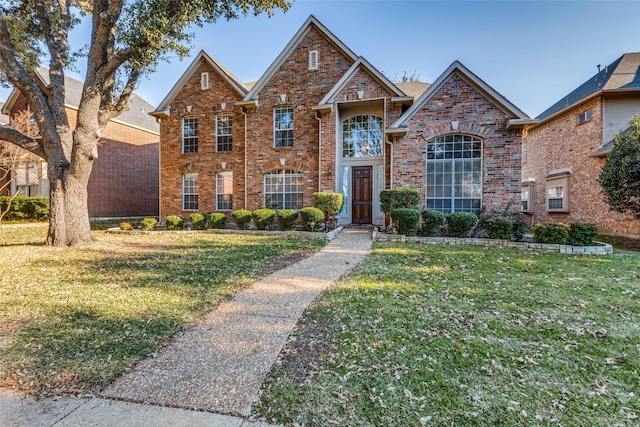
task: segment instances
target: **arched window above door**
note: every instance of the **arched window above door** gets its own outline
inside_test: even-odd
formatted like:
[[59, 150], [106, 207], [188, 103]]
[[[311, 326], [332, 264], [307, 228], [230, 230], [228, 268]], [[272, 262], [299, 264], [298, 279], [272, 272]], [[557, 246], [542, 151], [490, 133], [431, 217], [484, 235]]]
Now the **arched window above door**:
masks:
[[343, 133], [342, 137], [343, 145], [343, 157], [347, 158], [352, 157], [379, 157], [383, 156], [383, 131], [382, 118], [372, 115], [357, 115], [342, 121], [342, 127]]

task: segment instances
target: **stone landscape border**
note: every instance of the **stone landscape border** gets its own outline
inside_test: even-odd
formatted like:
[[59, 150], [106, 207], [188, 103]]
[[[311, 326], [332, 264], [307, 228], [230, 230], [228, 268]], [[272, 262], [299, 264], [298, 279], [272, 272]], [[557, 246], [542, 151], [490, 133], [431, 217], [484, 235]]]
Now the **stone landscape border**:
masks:
[[329, 242], [344, 228], [340, 226], [335, 229], [327, 233], [289, 230], [285, 231], [253, 230], [225, 229], [191, 230], [154, 230], [150, 231], [138, 229], [130, 230], [123, 230], [119, 228], [109, 228], [105, 232], [116, 234], [144, 235], [165, 234], [227, 234], [246, 235], [269, 236], [293, 237], [306, 238], [323, 238]]
[[609, 244], [598, 242], [596, 246], [576, 246], [556, 244], [549, 244], [522, 242], [514, 242], [506, 240], [482, 238], [431, 237], [411, 236], [378, 233], [376, 229], [372, 231], [372, 239], [377, 242], [390, 242], [413, 243], [430, 244], [453, 245], [483, 246], [490, 247], [513, 248], [530, 251], [536, 251], [575, 255], [609, 255], [613, 254], [613, 246]]

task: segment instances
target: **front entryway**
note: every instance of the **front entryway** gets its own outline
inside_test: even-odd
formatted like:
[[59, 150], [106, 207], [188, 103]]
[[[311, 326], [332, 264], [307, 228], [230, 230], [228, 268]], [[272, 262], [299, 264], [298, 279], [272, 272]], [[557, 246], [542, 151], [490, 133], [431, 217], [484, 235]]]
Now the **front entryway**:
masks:
[[361, 166], [359, 167], [352, 167], [352, 189], [353, 193], [352, 204], [352, 222], [355, 224], [372, 224], [372, 166]]

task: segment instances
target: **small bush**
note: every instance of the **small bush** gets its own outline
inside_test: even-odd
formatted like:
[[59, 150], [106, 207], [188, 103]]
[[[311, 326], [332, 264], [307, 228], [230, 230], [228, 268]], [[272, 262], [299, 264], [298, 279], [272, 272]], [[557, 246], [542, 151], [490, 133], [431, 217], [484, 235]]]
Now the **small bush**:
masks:
[[317, 192], [312, 194], [312, 202], [315, 207], [328, 214], [333, 214], [340, 211], [342, 207], [343, 201], [343, 196], [341, 193], [333, 192]]
[[182, 230], [184, 225], [184, 220], [180, 217], [175, 215], [171, 215], [167, 217], [165, 221], [167, 230]]
[[191, 213], [189, 216], [189, 220], [192, 226], [192, 229], [197, 230], [204, 230], [206, 225], [206, 216], [200, 213]]
[[598, 234], [598, 229], [594, 226], [589, 224], [579, 223], [572, 223], [569, 228], [568, 244], [574, 246], [591, 246], [594, 244], [593, 240]]
[[122, 230], [133, 230], [133, 225], [129, 222], [122, 222], [119, 224], [119, 228]]
[[317, 231], [324, 219], [324, 213], [320, 210], [314, 207], [304, 207], [300, 212], [303, 228], [307, 231]]
[[290, 230], [294, 228], [294, 223], [298, 217], [298, 212], [294, 210], [290, 209], [284, 209], [277, 212], [277, 218], [279, 229], [283, 231], [286, 230]]
[[446, 219], [448, 227], [447, 235], [454, 237], [467, 237], [479, 221], [476, 215], [470, 212], [454, 212], [446, 215]]
[[19, 220], [41, 221], [49, 219], [49, 197], [41, 197], [19, 196], [15, 197], [12, 202], [10, 196], [0, 196], [0, 211], [4, 212], [11, 201], [11, 206], [9, 210], [2, 219], [10, 221]]
[[209, 214], [209, 222], [210, 228], [217, 229], [224, 229], [226, 225], [227, 216], [223, 213], [216, 212]]
[[406, 208], [416, 209], [420, 201], [420, 194], [419, 190], [411, 188], [396, 188], [398, 189], [382, 190], [380, 193], [380, 199], [381, 209], [385, 214], [389, 214], [393, 209]]
[[396, 223], [397, 229], [399, 234], [410, 235], [415, 235], [418, 229], [420, 218], [420, 211], [416, 209], [402, 208], [392, 210], [390, 214], [392, 219]]
[[545, 225], [536, 225], [533, 229], [534, 235], [533, 239], [534, 243], [555, 244], [567, 244], [569, 236], [569, 227], [564, 224], [547, 224]]
[[141, 220], [141, 228], [146, 231], [150, 231], [154, 229], [156, 227], [157, 221], [155, 218], [145, 218]]
[[489, 238], [494, 239], [502, 239], [512, 241], [514, 240], [513, 225], [512, 221], [507, 218], [495, 218], [497, 219], [490, 220], [487, 224], [486, 231]]
[[244, 230], [248, 229], [250, 222], [252, 218], [252, 213], [248, 210], [236, 210], [232, 212], [232, 217], [238, 228]]
[[442, 212], [433, 210], [425, 210], [421, 212], [422, 222], [421, 230], [420, 234], [426, 236], [430, 236], [434, 235], [435, 231], [444, 224], [445, 220], [445, 216]]
[[268, 208], [260, 208], [262, 209], [257, 209], [252, 212], [252, 217], [255, 225], [258, 230], [265, 230], [272, 226], [274, 222], [277, 213], [273, 210]]

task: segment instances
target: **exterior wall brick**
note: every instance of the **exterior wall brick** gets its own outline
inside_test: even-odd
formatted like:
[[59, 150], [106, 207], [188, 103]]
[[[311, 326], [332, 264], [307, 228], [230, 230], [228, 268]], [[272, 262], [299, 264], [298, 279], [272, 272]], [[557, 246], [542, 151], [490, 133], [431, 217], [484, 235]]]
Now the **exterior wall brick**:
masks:
[[[516, 133], [507, 131], [507, 122], [510, 117], [458, 75], [454, 73], [442, 87], [414, 116], [409, 125], [407, 134], [394, 143], [393, 187], [403, 186], [421, 189], [424, 204], [426, 200], [425, 189], [426, 175], [426, 142], [440, 135], [453, 134], [469, 134], [483, 139], [483, 206], [487, 208], [504, 208], [509, 203], [518, 203], [520, 195], [520, 163], [521, 137]], [[459, 120], [457, 131], [452, 128], [451, 120]]]
[[[606, 158], [592, 156], [602, 143], [603, 127], [603, 99], [599, 97], [568, 111], [563, 114], [527, 131], [527, 160], [523, 162], [522, 181], [535, 180], [534, 193], [533, 215], [527, 214], [531, 223], [567, 223], [580, 222], [593, 224], [604, 232], [640, 235], [640, 222], [628, 215], [624, 215], [611, 211], [605, 202], [597, 179]], [[569, 181], [569, 213], [549, 213], [546, 208], [546, 178], [550, 172], [566, 168], [571, 170]], [[592, 119], [582, 124], [578, 124], [577, 115], [592, 110]]]

